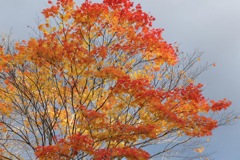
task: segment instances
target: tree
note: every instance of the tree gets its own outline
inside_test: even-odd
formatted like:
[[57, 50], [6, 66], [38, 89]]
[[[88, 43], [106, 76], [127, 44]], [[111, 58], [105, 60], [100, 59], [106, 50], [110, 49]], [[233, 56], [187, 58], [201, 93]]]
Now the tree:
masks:
[[[164, 40], [161, 35], [163, 29], [156, 29], [152, 27], [153, 17], [142, 11], [140, 4], [135, 6], [130, 0], [105, 0], [101, 3], [93, 3], [87, 0], [78, 7], [73, 0], [58, 0], [56, 4], [47, 2], [52, 6], [42, 11], [46, 22], [38, 26], [43, 36], [16, 43], [16, 53], [8, 54], [1, 48], [0, 75], [0, 116], [1, 137], [0, 142], [2, 159], [20, 159], [27, 156], [33, 160], [35, 156], [40, 159], [119, 159], [123, 158], [132, 159], [149, 159], [163, 154], [182, 144], [186, 143], [195, 137], [211, 136], [212, 132], [218, 125], [218, 121], [208, 115], [228, 108], [231, 103], [225, 99], [219, 101], [207, 100], [202, 94], [202, 84], [195, 84], [192, 80], [209, 66], [203, 67], [193, 73], [188, 72], [199, 59], [199, 54], [194, 54], [186, 59], [178, 58], [178, 50]], [[164, 148], [160, 147], [157, 153], [149, 154], [144, 148], [167, 139], [171, 140]], [[195, 152], [201, 152], [203, 148], [195, 148]]]

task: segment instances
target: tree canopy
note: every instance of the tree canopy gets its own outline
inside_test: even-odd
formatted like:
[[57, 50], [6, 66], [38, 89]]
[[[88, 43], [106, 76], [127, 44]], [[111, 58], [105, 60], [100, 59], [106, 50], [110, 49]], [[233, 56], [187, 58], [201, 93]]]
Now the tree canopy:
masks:
[[[163, 29], [153, 28], [152, 24], [155, 18], [143, 11], [140, 5], [135, 5], [129, 0], [104, 0], [100, 3], [94, 3], [88, 0], [77, 6], [73, 0], [57, 0], [57, 2], [48, 1], [50, 7], [43, 10], [45, 22], [38, 27], [42, 34], [40, 38], [33, 38], [15, 44], [16, 53], [8, 54], [1, 46], [0, 58], [0, 153], [3, 158], [10, 159], [19, 159], [27, 156], [31, 158], [35, 156], [40, 159], [109, 159], [117, 158], [138, 159], [147, 159], [157, 156], [194, 137], [210, 136], [212, 132], [218, 125], [218, 120], [210, 117], [210, 113], [218, 112], [228, 108], [231, 103], [225, 99], [219, 101], [209, 100], [202, 95], [202, 84], [194, 84], [187, 75], [188, 69], [197, 61], [198, 57], [189, 58], [186, 65], [180, 66], [181, 70], [174, 70], [173, 67], [184, 61], [178, 57], [178, 52], [175, 47], [165, 41], [162, 37]], [[162, 141], [168, 137], [189, 137], [170, 145], [154, 154], [149, 153], [143, 148]]]

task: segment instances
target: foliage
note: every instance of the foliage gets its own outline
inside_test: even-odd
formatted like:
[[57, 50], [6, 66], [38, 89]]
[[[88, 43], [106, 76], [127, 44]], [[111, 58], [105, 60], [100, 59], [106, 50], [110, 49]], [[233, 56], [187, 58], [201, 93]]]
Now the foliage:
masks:
[[[32, 152], [38, 159], [111, 159], [115, 158], [140, 159], [148, 159], [167, 151], [188, 140], [181, 141], [152, 155], [143, 148], [168, 137], [197, 137], [210, 136], [212, 132], [218, 125], [216, 120], [207, 115], [228, 108], [231, 103], [225, 99], [218, 101], [208, 100], [202, 94], [202, 84], [194, 84], [187, 74], [188, 69], [195, 63], [196, 57], [189, 58], [185, 66], [179, 66], [180, 62], [177, 55], [178, 51], [161, 37], [162, 29], [156, 29], [152, 27], [153, 17], [142, 11], [140, 4], [135, 6], [130, 0], [105, 0], [101, 3], [93, 3], [87, 0], [78, 7], [73, 0], [58, 0], [55, 5], [49, 0], [50, 7], [42, 11], [45, 18], [45, 23], [39, 25], [39, 29], [43, 34], [41, 38], [34, 38], [15, 44], [16, 54], [6, 54], [2, 47], [0, 58], [0, 81], [1, 147], [2, 157], [19, 159], [23, 156], [33, 157]], [[17, 144], [18, 149], [25, 150], [25, 154], [19, 153], [10, 146]], [[173, 65], [177, 65], [183, 70], [174, 70]], [[202, 147], [194, 149], [197, 152], [202, 151]]]

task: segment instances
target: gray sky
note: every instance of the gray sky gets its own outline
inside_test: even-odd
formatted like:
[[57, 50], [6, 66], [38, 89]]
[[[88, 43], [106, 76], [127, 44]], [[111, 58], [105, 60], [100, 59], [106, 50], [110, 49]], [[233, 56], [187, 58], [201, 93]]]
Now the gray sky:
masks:
[[[141, 3], [144, 10], [150, 13], [157, 18], [153, 26], [165, 29], [164, 38], [171, 43], [177, 42], [181, 44], [181, 49], [186, 52], [190, 53], [197, 49], [205, 53], [202, 60], [204, 62], [216, 62], [217, 66], [201, 75], [198, 80], [205, 85], [204, 93], [207, 97], [215, 99], [221, 99], [225, 97], [233, 102], [232, 107], [235, 110], [239, 112], [240, 105], [239, 104], [240, 74], [239, 70], [240, 66], [240, 2], [239, 0], [137, 0], [135, 1]], [[13, 34], [16, 39], [28, 38], [30, 32], [32, 31], [26, 25], [34, 26], [36, 24], [35, 19], [39, 16], [42, 9], [46, 7], [47, 0], [0, 0], [0, 33], [8, 33], [12, 27], [13, 29]], [[210, 143], [210, 151], [218, 151], [213, 157], [217, 160], [240, 160], [240, 154], [239, 150], [240, 140], [240, 128], [239, 123], [237, 125], [225, 127], [215, 130]]]

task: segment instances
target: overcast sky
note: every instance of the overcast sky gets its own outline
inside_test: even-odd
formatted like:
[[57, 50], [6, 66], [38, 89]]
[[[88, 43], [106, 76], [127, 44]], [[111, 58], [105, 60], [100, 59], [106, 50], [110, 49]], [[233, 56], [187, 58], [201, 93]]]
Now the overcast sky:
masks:
[[[157, 18], [153, 26], [165, 29], [164, 33], [164, 37], [167, 41], [172, 43], [176, 42], [181, 44], [180, 46], [183, 51], [191, 53], [196, 49], [204, 52], [202, 62], [215, 62], [217, 66], [201, 75], [198, 80], [204, 84], [205, 84], [204, 93], [208, 98], [212, 98], [217, 100], [225, 97], [233, 102], [232, 109], [239, 112], [240, 108], [239, 92], [240, 86], [239, 80], [240, 78], [240, 74], [239, 70], [240, 66], [240, 0], [136, 0], [136, 2], [140, 2], [144, 10], [150, 13]], [[35, 26], [35, 19], [42, 14], [40, 14], [41, 10], [47, 6], [47, 0], [0, 0], [0, 33], [8, 33], [12, 27], [14, 37], [19, 40], [28, 38], [31, 31], [27, 26]], [[210, 151], [218, 151], [213, 157], [217, 160], [240, 160], [240, 154], [239, 148], [240, 144], [240, 127], [239, 123], [237, 125], [225, 127], [215, 130], [215, 131], [210, 143]]]

